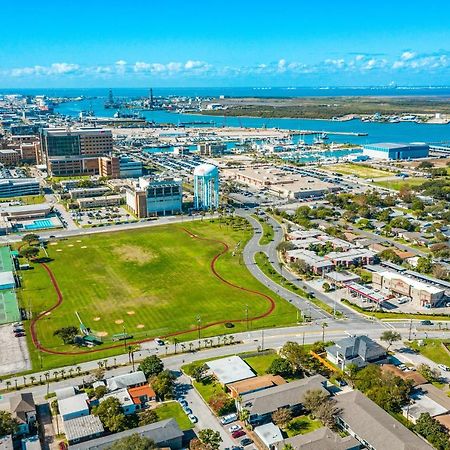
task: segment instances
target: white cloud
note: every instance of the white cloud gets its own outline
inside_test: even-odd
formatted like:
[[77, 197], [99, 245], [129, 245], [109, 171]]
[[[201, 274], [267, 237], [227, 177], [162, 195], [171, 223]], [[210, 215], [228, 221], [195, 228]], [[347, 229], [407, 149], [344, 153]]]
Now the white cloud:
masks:
[[402, 53], [401, 58], [402, 60], [407, 61], [412, 59], [416, 57], [417, 55], [417, 53], [409, 51], [406, 51]]

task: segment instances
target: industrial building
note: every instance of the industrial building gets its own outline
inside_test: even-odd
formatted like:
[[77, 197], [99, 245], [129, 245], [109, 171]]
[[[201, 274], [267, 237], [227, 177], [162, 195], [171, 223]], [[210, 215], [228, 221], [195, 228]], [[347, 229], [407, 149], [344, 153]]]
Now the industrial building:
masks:
[[429, 146], [424, 143], [412, 143], [408, 144], [394, 143], [375, 143], [373, 144], [367, 144], [363, 146], [363, 155], [376, 159], [391, 160], [413, 159], [420, 158], [424, 158], [429, 156]]
[[405, 296], [411, 299], [413, 305], [417, 307], [433, 307], [438, 306], [441, 301], [446, 297], [445, 288], [418, 280], [400, 273], [388, 271], [372, 272], [372, 283], [375, 289], [378, 289], [382, 292], [396, 296]]
[[126, 204], [137, 217], [142, 218], [160, 215], [175, 214], [182, 212], [182, 179], [169, 177], [156, 178], [152, 177], [140, 177], [137, 183], [134, 184], [126, 189]]
[[317, 178], [290, 173], [272, 165], [264, 165], [255, 167], [250, 166], [234, 169], [225, 169], [224, 173], [226, 177], [248, 185], [267, 190], [271, 194], [285, 198], [294, 199], [320, 197], [328, 193], [340, 190], [337, 186], [331, 183], [317, 179]]
[[194, 169], [194, 208], [197, 210], [202, 210], [217, 209], [219, 205], [219, 171], [217, 167], [211, 164], [201, 164]]
[[6, 179], [0, 179], [0, 198], [10, 198], [19, 196], [34, 195], [39, 195], [41, 191], [40, 185], [38, 180], [34, 178], [8, 178]]
[[41, 142], [42, 150], [49, 174], [59, 176], [88, 174], [95, 175], [99, 174], [99, 158], [103, 156], [110, 156], [113, 148], [112, 130], [93, 128], [67, 129], [63, 128], [44, 128], [41, 132]]

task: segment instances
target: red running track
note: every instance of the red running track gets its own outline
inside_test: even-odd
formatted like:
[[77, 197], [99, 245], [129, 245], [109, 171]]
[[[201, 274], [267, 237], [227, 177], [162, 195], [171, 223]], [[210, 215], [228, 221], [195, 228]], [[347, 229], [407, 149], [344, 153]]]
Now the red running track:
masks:
[[[227, 280], [219, 274], [216, 268], [216, 261], [229, 250], [229, 246], [225, 242], [213, 239], [199, 237], [183, 227], [183, 230], [193, 238], [207, 242], [218, 243], [223, 247], [221, 251], [214, 256], [210, 264], [210, 268], [214, 275], [223, 283], [233, 288], [259, 296], [265, 299], [269, 304], [268, 310], [259, 315], [243, 319], [229, 319], [212, 322], [199, 327], [202, 330], [214, 326], [224, 324], [228, 322], [242, 323], [248, 320], [257, 320], [269, 316], [274, 310], [276, 306], [275, 301], [269, 296], [259, 291], [246, 288], [233, 283]], [[39, 341], [36, 328], [38, 321], [60, 306], [63, 301], [63, 297], [57, 281], [51, 269], [44, 263], [41, 264], [47, 272], [49, 276], [57, 295], [57, 301], [53, 306], [32, 319], [30, 329], [32, 340], [35, 347], [39, 350], [46, 353], [58, 355], [76, 355], [99, 352], [124, 346], [120, 343], [114, 345], [104, 346], [89, 350], [65, 351], [59, 351], [48, 348], [42, 345]], [[191, 329], [181, 330], [158, 337], [166, 338], [180, 335], [190, 333], [196, 330]], [[153, 340], [157, 336], [129, 342], [129, 345], [136, 345]]]

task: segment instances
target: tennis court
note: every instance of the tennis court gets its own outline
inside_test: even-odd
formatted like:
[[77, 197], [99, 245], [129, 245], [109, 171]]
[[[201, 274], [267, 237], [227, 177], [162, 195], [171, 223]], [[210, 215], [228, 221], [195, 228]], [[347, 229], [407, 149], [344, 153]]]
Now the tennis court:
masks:
[[2, 324], [20, 321], [21, 317], [15, 292], [11, 290], [4, 290], [0, 292], [0, 324]]

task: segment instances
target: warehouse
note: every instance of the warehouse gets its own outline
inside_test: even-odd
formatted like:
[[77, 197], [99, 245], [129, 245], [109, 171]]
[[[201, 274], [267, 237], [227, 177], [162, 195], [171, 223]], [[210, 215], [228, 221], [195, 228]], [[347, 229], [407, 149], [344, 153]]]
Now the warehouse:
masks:
[[375, 143], [373, 144], [367, 144], [363, 146], [363, 155], [376, 159], [393, 160], [424, 158], [429, 157], [429, 146], [424, 143], [412, 143], [408, 144], [394, 143]]

